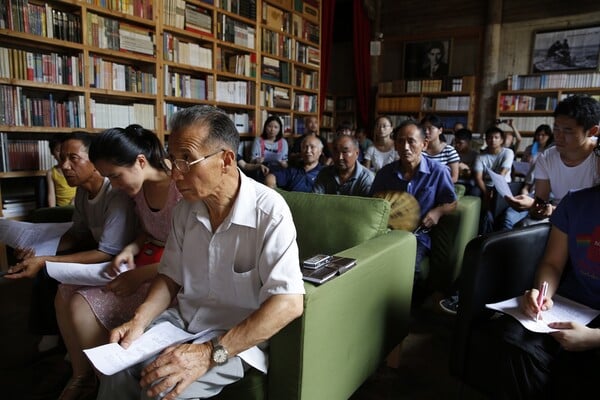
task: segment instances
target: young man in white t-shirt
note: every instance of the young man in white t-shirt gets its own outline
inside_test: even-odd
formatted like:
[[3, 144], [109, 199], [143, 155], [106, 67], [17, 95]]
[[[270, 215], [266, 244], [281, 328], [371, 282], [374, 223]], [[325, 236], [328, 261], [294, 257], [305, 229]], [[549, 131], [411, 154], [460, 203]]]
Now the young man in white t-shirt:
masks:
[[553, 128], [555, 139], [555, 145], [542, 153], [536, 161], [535, 170], [535, 196], [539, 201], [527, 195], [521, 195], [505, 198], [511, 207], [507, 210], [504, 227], [510, 229], [512, 225], [528, 215], [535, 220], [541, 220], [549, 217], [560, 201], [570, 190], [587, 188], [600, 182], [598, 167], [600, 163], [600, 158], [594, 154], [593, 150], [597, 143], [596, 137], [599, 133], [600, 113], [600, 103], [591, 97], [584, 95], [575, 95], [567, 98], [559, 103], [554, 112], [555, 121]]

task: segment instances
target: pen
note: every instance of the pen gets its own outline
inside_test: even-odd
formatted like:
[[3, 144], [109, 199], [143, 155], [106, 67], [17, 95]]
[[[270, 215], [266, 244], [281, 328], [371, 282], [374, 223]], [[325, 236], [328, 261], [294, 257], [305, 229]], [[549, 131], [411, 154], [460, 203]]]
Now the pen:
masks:
[[548, 282], [544, 281], [541, 286], [539, 290], [537, 302], [538, 304], [539, 310], [536, 316], [536, 321], [538, 321], [540, 317], [541, 309], [541, 308], [543, 304], [544, 298], [547, 294], [548, 286]]

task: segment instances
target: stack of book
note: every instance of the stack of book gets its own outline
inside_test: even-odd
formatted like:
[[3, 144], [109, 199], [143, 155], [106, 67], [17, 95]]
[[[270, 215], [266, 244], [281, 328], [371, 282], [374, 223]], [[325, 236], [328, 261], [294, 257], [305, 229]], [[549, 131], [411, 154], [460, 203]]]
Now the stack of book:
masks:
[[336, 277], [345, 273], [356, 265], [356, 259], [352, 258], [319, 254], [303, 261], [303, 264], [301, 270], [304, 280], [318, 285], [322, 284]]
[[211, 12], [208, 10], [198, 6], [190, 3], [185, 3], [185, 30], [186, 30], [208, 36], [212, 36], [212, 19]]

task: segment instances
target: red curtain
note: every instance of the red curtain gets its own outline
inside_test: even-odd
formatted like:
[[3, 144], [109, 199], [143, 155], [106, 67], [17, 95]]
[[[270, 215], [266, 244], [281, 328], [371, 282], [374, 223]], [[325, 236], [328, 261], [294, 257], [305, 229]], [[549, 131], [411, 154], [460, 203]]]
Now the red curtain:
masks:
[[358, 126], [367, 127], [369, 121], [370, 99], [371, 84], [370, 57], [370, 50], [371, 28], [368, 16], [363, 6], [363, 0], [354, 0], [353, 5], [353, 36], [354, 58], [354, 65], [356, 84], [357, 114]]
[[322, 2], [321, 40], [321, 68], [319, 92], [320, 97], [319, 109], [320, 115], [322, 115], [325, 107], [325, 99], [327, 94], [331, 65], [331, 57], [333, 42], [333, 31], [335, 7], [336, 0], [326, 0]]

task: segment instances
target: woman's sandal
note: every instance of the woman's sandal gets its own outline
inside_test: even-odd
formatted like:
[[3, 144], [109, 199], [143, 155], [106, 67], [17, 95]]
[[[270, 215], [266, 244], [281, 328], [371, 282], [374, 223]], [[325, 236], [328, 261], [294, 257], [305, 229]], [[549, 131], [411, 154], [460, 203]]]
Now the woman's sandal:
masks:
[[72, 377], [68, 382], [58, 398], [58, 400], [91, 400], [96, 398], [98, 383], [97, 379], [95, 375], [85, 375], [81, 376]]

